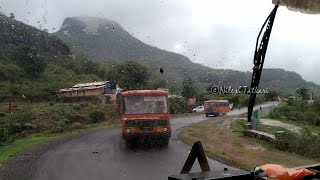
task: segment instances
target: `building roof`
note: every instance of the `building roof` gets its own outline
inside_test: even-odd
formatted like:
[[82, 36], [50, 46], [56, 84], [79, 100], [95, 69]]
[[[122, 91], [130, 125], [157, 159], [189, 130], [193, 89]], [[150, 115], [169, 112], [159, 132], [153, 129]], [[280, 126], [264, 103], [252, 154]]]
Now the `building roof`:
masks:
[[61, 89], [58, 91], [56, 92], [69, 92], [83, 90], [90, 90], [103, 88], [105, 86], [95, 86], [91, 87], [87, 87], [73, 88], [69, 88]]
[[229, 103], [229, 101], [227, 100], [209, 100], [204, 102], [205, 103], [220, 103], [218, 102], [225, 103]]
[[72, 87], [75, 88], [84, 87], [95, 86], [100, 86], [104, 85], [109, 82], [111, 81], [100, 81], [102, 82], [97, 82], [87, 83], [77, 84]]
[[142, 95], [168, 95], [168, 92], [163, 90], [130, 90], [132, 91], [128, 91], [122, 92], [122, 95], [125, 96]]

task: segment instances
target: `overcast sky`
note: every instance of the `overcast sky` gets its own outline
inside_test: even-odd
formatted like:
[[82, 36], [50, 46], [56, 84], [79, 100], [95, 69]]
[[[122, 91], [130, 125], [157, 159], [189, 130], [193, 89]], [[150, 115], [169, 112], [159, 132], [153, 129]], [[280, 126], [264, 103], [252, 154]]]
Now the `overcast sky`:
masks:
[[[17, 19], [33, 26], [45, 28], [52, 32], [57, 31], [66, 17], [75, 16], [83, 16], [104, 17], [118, 22], [128, 31], [146, 43], [163, 49], [180, 53], [189, 57], [192, 61], [216, 68], [224, 68], [245, 71], [252, 71], [252, 62], [256, 37], [262, 24], [273, 7], [271, 0], [216, 0], [0, 0], [0, 11], [6, 14], [13, 12]], [[320, 84], [320, 15], [310, 15], [290, 11], [284, 7], [280, 7], [277, 14], [268, 48], [265, 67], [281, 68], [300, 73], [304, 79]]]

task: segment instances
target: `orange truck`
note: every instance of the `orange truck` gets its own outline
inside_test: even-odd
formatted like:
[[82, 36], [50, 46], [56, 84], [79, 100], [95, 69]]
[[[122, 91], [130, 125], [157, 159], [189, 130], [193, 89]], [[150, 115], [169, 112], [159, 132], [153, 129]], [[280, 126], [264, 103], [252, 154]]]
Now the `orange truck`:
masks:
[[204, 110], [206, 117], [210, 116], [211, 115], [215, 116], [224, 115], [231, 110], [231, 109], [229, 105], [229, 101], [227, 100], [209, 100], [204, 102]]
[[170, 115], [168, 103], [168, 92], [163, 90], [133, 90], [131, 91], [127, 91], [122, 93], [121, 98], [121, 106], [122, 136], [129, 146], [131, 144], [139, 139], [150, 139], [158, 141], [166, 145], [168, 145], [171, 134], [171, 130]]

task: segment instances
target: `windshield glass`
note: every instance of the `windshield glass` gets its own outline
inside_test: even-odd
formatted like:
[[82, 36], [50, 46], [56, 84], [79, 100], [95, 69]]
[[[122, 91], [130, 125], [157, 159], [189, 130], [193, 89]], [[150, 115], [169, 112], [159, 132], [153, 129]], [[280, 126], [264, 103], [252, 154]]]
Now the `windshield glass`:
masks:
[[[81, 180], [164, 180], [173, 174], [190, 173], [182, 170], [191, 150], [201, 147], [197, 142], [201, 142], [211, 171], [223, 171], [215, 174], [233, 175], [242, 172], [248, 172], [269, 163], [291, 168], [320, 163], [320, 0], [0, 0], [0, 180], [70, 180], [74, 179]], [[202, 172], [203, 163], [195, 162], [190, 171], [192, 178], [199, 179], [204, 177], [193, 177], [198, 172]]]
[[125, 114], [148, 114], [163, 113], [167, 113], [168, 110], [167, 105], [167, 98], [164, 96], [127, 96], [129, 97], [124, 97], [125, 105]]

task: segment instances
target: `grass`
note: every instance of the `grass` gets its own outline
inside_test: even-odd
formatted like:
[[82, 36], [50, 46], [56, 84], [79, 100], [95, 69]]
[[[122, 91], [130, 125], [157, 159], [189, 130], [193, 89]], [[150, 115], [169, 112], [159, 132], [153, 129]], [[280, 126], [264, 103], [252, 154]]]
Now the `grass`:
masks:
[[[278, 131], [282, 131], [287, 132], [288, 130], [284, 128], [280, 127], [264, 125], [263, 124], [259, 124], [258, 129], [260, 131], [274, 135]], [[236, 119], [231, 125], [235, 132], [236, 131], [242, 133], [242, 131], [244, 127], [247, 122], [246, 120], [240, 119]]]
[[54, 134], [43, 134], [31, 135], [31, 136], [15, 140], [15, 141], [9, 144], [4, 146], [0, 146], [0, 165], [16, 154], [21, 152], [34, 146], [39, 144], [53, 140], [67, 137], [71, 136], [75, 136], [80, 134], [82, 133], [86, 133], [96, 131], [101, 129], [120, 126], [120, 124], [115, 124], [108, 122], [104, 122], [104, 123], [88, 125], [83, 128], [84, 129], [79, 129], [76, 131], [70, 131], [62, 133]]
[[[289, 167], [294, 167], [318, 163], [320, 159], [312, 159], [297, 155], [292, 153], [284, 152], [277, 150], [269, 143], [255, 139], [243, 136], [242, 131], [242, 127], [243, 120], [232, 121], [228, 116], [223, 118], [216, 118], [213, 122], [213, 120], [204, 121], [183, 129], [179, 135], [179, 138], [184, 142], [191, 145], [196, 141], [200, 140], [204, 147], [205, 151], [209, 157], [230, 165], [246, 170], [250, 170], [254, 167], [270, 163], [283, 165]], [[269, 127], [264, 130], [271, 133], [276, 131], [271, 129]]]
[[7, 160], [14, 155], [27, 149], [37, 144], [38, 144], [52, 140], [56, 139], [64, 136], [44, 135], [40, 135], [38, 136], [34, 136], [16, 140], [16, 141], [7, 145], [3, 146], [0, 147], [0, 164], [2, 164]]
[[297, 126], [297, 127], [306, 128], [317, 134], [320, 134], [320, 126], [318, 126], [307, 124], [305, 123], [292, 120], [284, 119], [273, 119], [276, 120], [281, 121], [281, 122]]

